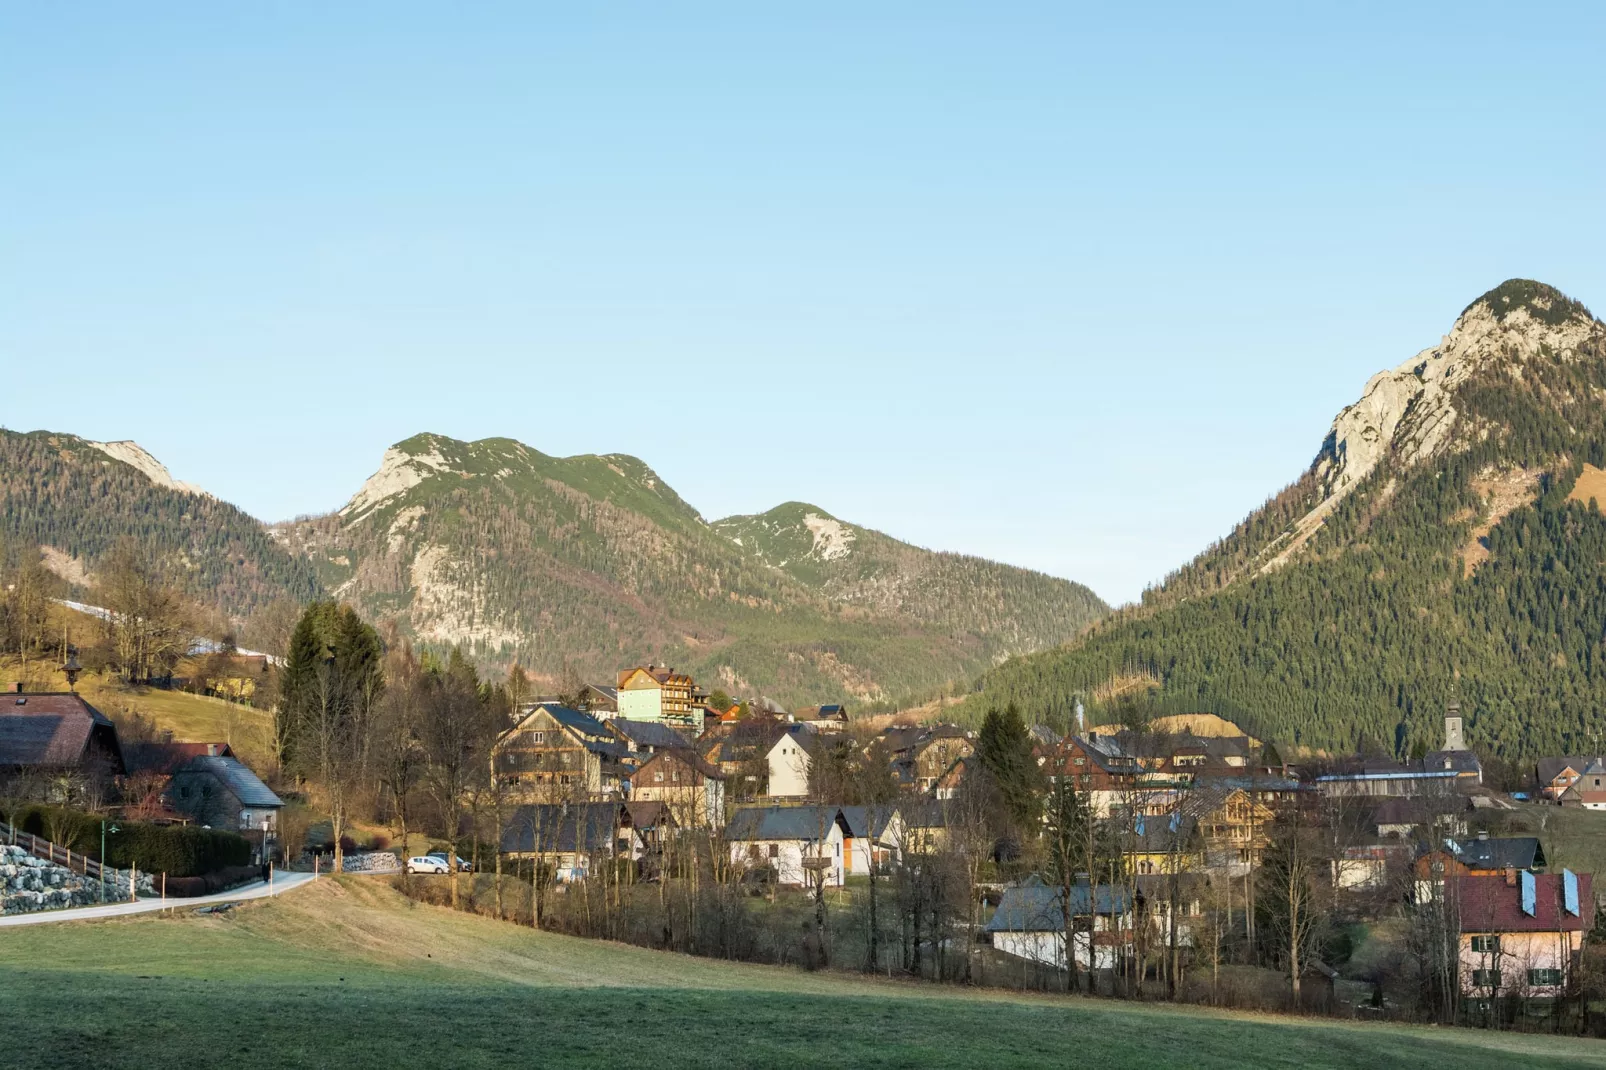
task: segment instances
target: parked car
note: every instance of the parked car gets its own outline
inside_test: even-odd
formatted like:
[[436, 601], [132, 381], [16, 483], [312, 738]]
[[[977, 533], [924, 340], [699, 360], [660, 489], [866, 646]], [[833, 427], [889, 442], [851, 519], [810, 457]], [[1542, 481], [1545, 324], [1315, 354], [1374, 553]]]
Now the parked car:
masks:
[[[443, 867], [449, 866], [448, 855], [447, 851], [432, 851], [426, 856], [440, 862]], [[465, 860], [460, 856], [455, 856], [458, 872], [471, 872], [473, 868], [471, 863]]]
[[449, 872], [445, 858], [427, 855], [408, 858], [405, 864], [406, 872], [415, 873], [447, 874]]

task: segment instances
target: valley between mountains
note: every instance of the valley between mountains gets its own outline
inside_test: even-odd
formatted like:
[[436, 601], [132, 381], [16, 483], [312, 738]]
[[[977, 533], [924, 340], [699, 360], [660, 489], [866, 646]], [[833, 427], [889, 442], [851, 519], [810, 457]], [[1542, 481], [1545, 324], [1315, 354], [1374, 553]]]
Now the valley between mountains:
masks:
[[760, 514], [707, 521], [641, 460], [620, 454], [557, 457], [504, 437], [469, 442], [423, 433], [386, 449], [376, 473], [334, 514], [268, 525], [182, 482], [133, 443], [99, 443], [64, 433], [0, 431], [0, 523], [10, 566], [38, 552], [68, 593], [89, 597], [97, 564], [119, 539], [133, 539], [193, 596], [213, 605], [246, 636], [272, 605], [335, 597], [424, 647], [460, 646], [487, 668], [521, 662], [543, 686], [610, 677], [619, 664], [673, 664], [709, 687], [796, 704], [845, 700], [884, 707], [968, 695], [949, 715], [967, 718], [1012, 701], [1041, 721], [1067, 723], [1076, 701], [1106, 720], [1130, 697], [1161, 713], [1218, 712], [1256, 735], [1311, 747], [1406, 752], [1432, 743], [1446, 702], [1467, 709], [1469, 743], [1504, 756], [1589, 749], [1606, 730], [1606, 522], [1596, 504], [1606, 495], [1606, 327], [1581, 304], [1545, 284], [1516, 278], [1473, 300], [1439, 342], [1373, 377], [1335, 419], [1308, 468], [1224, 537], [1147, 591], [1141, 603], [1113, 610], [1082, 584], [962, 554], [931, 552], [797, 501]]

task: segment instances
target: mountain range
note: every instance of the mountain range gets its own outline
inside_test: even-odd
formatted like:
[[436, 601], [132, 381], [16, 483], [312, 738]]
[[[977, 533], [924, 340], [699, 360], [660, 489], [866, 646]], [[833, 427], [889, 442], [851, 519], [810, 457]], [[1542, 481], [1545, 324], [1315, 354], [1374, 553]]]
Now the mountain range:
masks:
[[95, 562], [121, 537], [134, 537], [183, 587], [239, 620], [273, 600], [335, 597], [427, 646], [463, 645], [485, 666], [503, 666], [516, 659], [547, 684], [610, 679], [617, 668], [637, 663], [674, 664], [707, 686], [794, 703], [831, 700], [880, 701], [931, 691], [1017, 654], [1053, 646], [1073, 636], [1109, 608], [1083, 585], [978, 558], [924, 550], [801, 503], [709, 523], [641, 460], [623, 455], [552, 457], [508, 438], [467, 442], [421, 434], [389, 448], [375, 473], [337, 513], [269, 526], [171, 476], [159, 462], [133, 443], [98, 443], [64, 434], [0, 432], [0, 533], [13, 545], [40, 546], [46, 563], [80, 592], [92, 585]]
[[1467, 740], [1485, 752], [1514, 758], [1540, 753], [1593, 753], [1606, 733], [1606, 521], [1598, 507], [1606, 494], [1606, 327], [1582, 305], [1541, 282], [1511, 280], [1471, 302], [1440, 343], [1371, 378], [1358, 401], [1338, 414], [1308, 469], [1218, 542], [1145, 594], [1142, 604], [1118, 611], [1063, 648], [1012, 660], [982, 675], [973, 708], [1012, 701], [1062, 715], [1078, 697], [1107, 719], [1123, 696], [1146, 696], [1162, 712], [1211, 712], [1232, 718], [1256, 736], [1317, 748], [1408, 754], [1437, 746], [1445, 705], [1457, 700], [1468, 716]]

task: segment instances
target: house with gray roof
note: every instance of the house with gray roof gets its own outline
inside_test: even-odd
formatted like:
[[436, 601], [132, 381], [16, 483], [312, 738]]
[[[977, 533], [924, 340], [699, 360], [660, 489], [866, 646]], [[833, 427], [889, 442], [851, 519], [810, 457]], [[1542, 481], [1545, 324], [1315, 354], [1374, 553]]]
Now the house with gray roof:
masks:
[[283, 801], [247, 767], [232, 756], [200, 755], [190, 759], [173, 772], [166, 794], [167, 805], [196, 823], [218, 829], [264, 833], [271, 839], [276, 834]]
[[[1007, 888], [985, 929], [998, 951], [1045, 965], [1066, 968], [1065, 900], [1062, 889], [1034, 875], [1022, 884]], [[1077, 964], [1080, 969], [1112, 969], [1132, 949], [1133, 908], [1125, 889], [1100, 883], [1095, 889], [1087, 879], [1079, 879], [1071, 889], [1070, 906]]]
[[840, 807], [824, 805], [741, 807], [734, 812], [725, 832], [732, 864], [753, 870], [764, 867], [773, 869], [778, 883], [806, 887], [811, 883], [815, 872], [824, 871], [826, 885], [841, 886], [851, 863], [844, 855], [844, 845], [853, 838], [852, 830]]

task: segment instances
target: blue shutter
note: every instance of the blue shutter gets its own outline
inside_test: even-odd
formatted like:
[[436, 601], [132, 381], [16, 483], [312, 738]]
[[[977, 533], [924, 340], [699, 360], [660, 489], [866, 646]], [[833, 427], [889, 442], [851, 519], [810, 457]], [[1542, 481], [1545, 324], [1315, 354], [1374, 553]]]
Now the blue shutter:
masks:
[[1564, 906], [1567, 913], [1576, 917], [1580, 915], [1579, 891], [1577, 875], [1568, 869], [1564, 869], [1562, 874], [1563, 882]]
[[1521, 874], [1521, 904], [1523, 913], [1531, 917], [1536, 916], [1537, 897], [1535, 875], [1530, 871], [1524, 870]]

